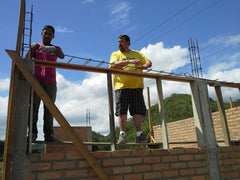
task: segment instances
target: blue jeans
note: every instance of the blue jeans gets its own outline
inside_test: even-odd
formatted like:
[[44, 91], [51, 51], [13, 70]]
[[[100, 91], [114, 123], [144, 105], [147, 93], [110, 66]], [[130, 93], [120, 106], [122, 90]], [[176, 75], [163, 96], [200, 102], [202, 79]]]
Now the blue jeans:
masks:
[[[44, 104], [44, 116], [43, 118], [44, 122], [43, 131], [45, 135], [45, 136], [49, 136], [54, 134], [53, 129], [53, 117], [52, 115], [46, 106]], [[38, 116], [39, 108], [41, 100], [35, 92], [34, 91], [33, 104], [33, 122], [32, 133], [37, 135], [38, 131], [37, 126]], [[54, 103], [56, 99], [56, 95], [57, 89], [56, 84], [44, 83], [40, 83], [52, 101]]]

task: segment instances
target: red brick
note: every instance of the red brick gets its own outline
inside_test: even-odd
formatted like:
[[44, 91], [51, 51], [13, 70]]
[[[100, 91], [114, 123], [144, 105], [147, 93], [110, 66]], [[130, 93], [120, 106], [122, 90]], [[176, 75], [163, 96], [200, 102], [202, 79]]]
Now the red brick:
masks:
[[175, 171], [171, 170], [173, 171], [164, 171], [163, 174], [163, 178], [175, 177], [179, 176], [179, 175], [178, 171], [174, 170]]
[[162, 177], [162, 176], [161, 172], [151, 172], [147, 173], [144, 173], [144, 180], [157, 179], [163, 178]]
[[191, 154], [187, 155], [179, 155], [179, 160], [181, 161], [185, 161], [194, 160], [193, 155], [189, 155]]
[[94, 157], [98, 159], [99, 158], [108, 158], [112, 156], [112, 153], [107, 151], [97, 151], [92, 153]]
[[170, 169], [169, 164], [154, 164], [156, 165], [151, 165], [153, 166], [153, 170], [155, 171], [159, 171], [158, 170], [160, 171], [162, 170], [166, 170]]
[[172, 170], [173, 169], [179, 169], [186, 168], [186, 163], [184, 162], [175, 162], [177, 163], [171, 163], [170, 165]]
[[113, 156], [118, 157], [130, 156], [132, 151], [128, 150], [117, 150], [119, 151], [114, 151], [113, 154]]
[[148, 149], [135, 149], [137, 150], [133, 150], [133, 156], [145, 156], [150, 154], [150, 150]]
[[152, 152], [153, 155], [162, 155], [169, 154], [169, 151], [168, 150], [160, 149], [153, 149]]
[[131, 173], [132, 171], [132, 167], [130, 166], [126, 166], [128, 167], [113, 167], [113, 174], [118, 174]]
[[171, 154], [180, 154], [184, 153], [184, 149], [182, 148], [179, 148], [175, 149], [170, 149], [169, 152]]
[[83, 156], [79, 153], [66, 153], [66, 160], [77, 159], [83, 159]]
[[87, 170], [84, 170], [81, 169], [77, 170], [73, 170], [65, 171], [64, 173], [64, 177], [67, 178], [74, 178], [83, 177], [87, 177], [88, 176], [87, 172], [88, 174]]
[[190, 179], [192, 180], [210, 180], [210, 178], [203, 176], [195, 176]]
[[57, 162], [53, 163], [53, 168], [54, 170], [65, 169], [71, 169], [76, 168], [76, 162], [72, 161], [68, 162]]
[[40, 161], [48, 161], [63, 160], [64, 158], [64, 154], [62, 153], [50, 153], [46, 154], [40, 155]]
[[143, 163], [151, 164], [160, 163], [160, 157], [152, 156], [150, 157], [144, 157], [143, 159]]
[[137, 165], [133, 167], [133, 171], [136, 172], [146, 172], [151, 170], [151, 165]]
[[45, 179], [43, 180], [52, 179], [61, 179], [63, 172], [59, 171], [54, 171], [56, 172], [46, 172], [38, 173], [38, 176], [37, 174], [38, 179]]
[[167, 156], [163, 156], [162, 158], [162, 162], [173, 162], [178, 160], [178, 156], [174, 155], [169, 156], [171, 155]]
[[104, 159], [103, 161], [103, 165], [106, 166], [111, 166], [122, 165], [123, 164], [122, 159], [113, 158], [115, 159], [109, 158], [111, 159]]
[[141, 174], [129, 174], [124, 176], [124, 180], [143, 180], [143, 175]]
[[133, 164], [138, 164], [142, 163], [142, 158], [140, 157], [135, 157], [131, 158], [125, 158], [124, 160], [124, 164], [128, 165]]
[[194, 175], [194, 173], [195, 173], [193, 169], [183, 169], [185, 170], [180, 170], [180, 175], [183, 176], [190, 175]]
[[195, 161], [191, 162], [187, 162], [187, 165], [189, 168], [193, 168], [202, 167], [202, 163], [198, 161]]

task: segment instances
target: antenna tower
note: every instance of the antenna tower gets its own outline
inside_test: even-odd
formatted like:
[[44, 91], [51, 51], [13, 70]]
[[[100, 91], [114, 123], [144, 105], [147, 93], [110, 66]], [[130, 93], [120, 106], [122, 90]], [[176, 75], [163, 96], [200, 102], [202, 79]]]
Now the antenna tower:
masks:
[[192, 72], [192, 76], [195, 77], [199, 78], [200, 75], [202, 79], [202, 72], [201, 61], [199, 51], [198, 42], [196, 39], [196, 44], [192, 39], [191, 37], [189, 41], [188, 39], [189, 50], [191, 66]]

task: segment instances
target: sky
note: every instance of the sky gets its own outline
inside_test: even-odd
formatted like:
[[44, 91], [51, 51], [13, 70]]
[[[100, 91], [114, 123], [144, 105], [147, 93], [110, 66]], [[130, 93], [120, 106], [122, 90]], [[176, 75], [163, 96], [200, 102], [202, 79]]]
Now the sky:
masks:
[[[31, 42], [41, 42], [41, 30], [44, 25], [49, 24], [55, 27], [56, 32], [52, 44], [60, 46], [66, 57], [57, 61], [66, 63], [71, 59], [69, 55], [79, 57], [71, 60], [71, 64], [85, 64], [87, 59], [97, 60], [86, 65], [93, 66], [107, 67], [112, 52], [118, 50], [118, 35], [123, 34], [129, 35], [131, 39], [130, 49], [138, 50], [153, 62], [152, 70], [157, 73], [192, 76], [188, 41], [192, 40], [199, 48], [195, 55], [200, 58], [202, 70], [199, 76], [205, 79], [240, 83], [240, 26], [239, 22], [240, 16], [240, 0], [234, 0], [151, 0], [128, 0], [73, 0], [69, 1], [53, 0], [26, 0], [26, 11], [30, 13], [33, 8], [32, 34]], [[56, 104], [71, 126], [87, 126], [86, 120], [90, 117], [90, 123], [93, 131], [106, 135], [110, 133], [108, 109], [108, 102], [106, 74], [57, 69], [57, 97]], [[11, 59], [4, 49], [16, 50], [16, 45], [20, 5], [20, 0], [1, 1], [0, 14], [1, 33], [0, 54], [1, 59], [0, 74], [0, 139], [4, 141], [6, 125], [11, 65]], [[185, 83], [170, 81], [163, 81], [163, 93], [164, 99], [172, 94], [190, 94], [190, 85]], [[146, 100], [146, 87], [144, 93], [146, 106], [157, 104], [157, 99], [155, 79], [144, 79], [145, 86], [150, 88], [150, 103]], [[222, 88], [223, 99], [227, 102], [231, 98], [235, 100], [240, 98], [239, 89], [229, 88]], [[43, 110], [42, 103], [40, 107], [38, 124], [39, 140], [43, 139], [42, 124]], [[209, 97], [216, 99], [214, 88], [209, 86]], [[29, 28], [30, 24], [26, 22], [25, 26]], [[30, 19], [30, 15], [26, 15], [26, 19]], [[118, 126], [117, 118], [114, 125]], [[55, 119], [54, 125], [59, 126]], [[107, 62], [100, 65], [101, 61]]]

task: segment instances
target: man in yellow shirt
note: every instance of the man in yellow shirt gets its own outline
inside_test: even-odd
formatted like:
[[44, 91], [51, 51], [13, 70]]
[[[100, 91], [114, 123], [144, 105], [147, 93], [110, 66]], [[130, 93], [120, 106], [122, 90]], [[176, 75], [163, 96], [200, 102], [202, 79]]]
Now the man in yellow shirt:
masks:
[[[142, 77], [113, 74], [113, 78], [114, 84], [114, 88], [116, 95], [116, 111], [115, 115], [119, 117], [118, 118], [120, 129], [120, 133], [118, 143], [121, 144], [127, 143], [126, 142], [125, 128], [127, 120], [127, 111], [129, 110], [130, 114], [133, 118], [135, 124], [136, 130], [136, 137], [135, 142], [137, 143], [146, 142], [145, 138], [142, 133], [142, 115], [145, 115], [146, 111], [146, 108], [143, 95], [143, 90], [144, 86]], [[119, 69], [128, 71], [141, 72], [145, 69], [150, 68], [152, 64], [150, 60], [149, 60], [142, 54], [138, 51], [129, 49], [130, 43], [130, 38], [126, 35], [120, 35], [118, 38], [118, 42], [119, 50], [114, 52], [111, 54], [110, 65], [109, 67], [112, 69]]]

